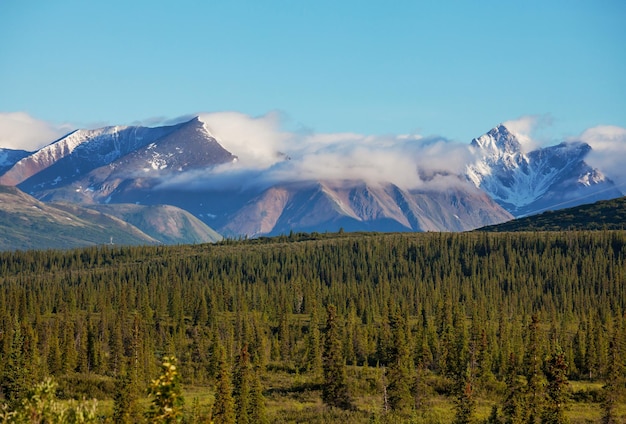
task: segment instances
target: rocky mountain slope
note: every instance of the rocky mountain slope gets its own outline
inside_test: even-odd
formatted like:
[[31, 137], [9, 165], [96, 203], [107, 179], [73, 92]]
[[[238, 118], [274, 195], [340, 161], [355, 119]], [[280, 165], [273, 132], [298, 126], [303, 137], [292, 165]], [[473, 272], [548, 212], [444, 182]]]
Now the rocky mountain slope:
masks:
[[363, 182], [322, 181], [309, 183], [287, 184], [271, 187], [253, 198], [245, 205], [230, 216], [228, 222], [220, 227], [223, 234], [232, 235], [242, 232], [252, 236], [286, 234], [295, 229], [299, 231], [337, 231], [342, 228], [347, 231], [383, 231], [387, 232], [410, 231], [461, 231], [478, 227], [483, 222], [500, 222], [511, 219], [511, 215], [501, 208], [482, 192], [463, 185], [436, 191], [414, 191], [404, 190], [392, 184], [380, 185], [369, 185]]

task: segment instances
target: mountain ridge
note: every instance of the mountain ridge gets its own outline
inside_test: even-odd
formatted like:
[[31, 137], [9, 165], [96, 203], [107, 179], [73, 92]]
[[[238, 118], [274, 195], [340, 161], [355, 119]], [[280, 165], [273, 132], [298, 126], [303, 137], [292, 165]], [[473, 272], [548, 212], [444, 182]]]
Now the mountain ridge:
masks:
[[[72, 203], [100, 211], [135, 224], [152, 236], [168, 243], [213, 241], [224, 235], [229, 237], [277, 235], [295, 232], [356, 231], [464, 231], [509, 220], [514, 217], [559, 205], [622, 195], [599, 169], [591, 168], [584, 160], [591, 148], [583, 142], [566, 142], [553, 146], [531, 149], [532, 141], [501, 124], [471, 141], [466, 150], [474, 156], [462, 172], [424, 168], [417, 169], [418, 184], [409, 184], [412, 188], [401, 187], [387, 181], [369, 182], [359, 178], [349, 179], [314, 177], [300, 181], [273, 181], [259, 185], [263, 171], [238, 174], [238, 154], [247, 155], [245, 151], [229, 152], [198, 116], [185, 122], [163, 127], [111, 126], [93, 130], [77, 130], [36, 151], [14, 153], [5, 170], [0, 172], [0, 182], [9, 182], [42, 201], [65, 204]], [[248, 182], [222, 184], [224, 175], [231, 178], [250, 178]], [[276, 151], [275, 156], [289, 163], [292, 152]], [[190, 231], [188, 239], [180, 238], [183, 231]], [[154, 212], [159, 218], [147, 218]]]

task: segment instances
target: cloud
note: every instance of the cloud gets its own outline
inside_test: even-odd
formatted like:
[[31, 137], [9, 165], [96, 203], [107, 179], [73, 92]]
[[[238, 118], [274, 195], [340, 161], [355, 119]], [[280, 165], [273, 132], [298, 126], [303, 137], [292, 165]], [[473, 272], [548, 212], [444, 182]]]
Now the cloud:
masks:
[[258, 169], [266, 168], [281, 160], [280, 153], [284, 152], [290, 145], [296, 142], [292, 134], [281, 131], [280, 126], [280, 114], [274, 112], [258, 117], [251, 117], [245, 114], [237, 112], [218, 112], [218, 113], [199, 114], [199, 119], [203, 122], [208, 130], [222, 145], [225, 149], [238, 156], [241, 166]]
[[265, 188], [276, 183], [332, 180], [363, 181], [370, 184], [391, 183], [405, 189], [423, 188], [427, 184], [441, 183], [441, 176], [455, 176], [463, 173], [466, 165], [471, 159], [468, 146], [437, 137], [424, 138], [416, 134], [400, 135], [366, 135], [355, 133], [316, 133], [312, 131], [291, 132], [282, 129], [281, 114], [275, 113], [254, 117], [235, 112], [223, 112], [198, 115], [206, 128], [226, 149], [239, 158], [237, 162], [225, 164], [211, 169], [199, 170], [181, 174], [163, 181], [160, 187], [199, 190], [204, 189]]
[[537, 130], [552, 125], [552, 117], [548, 115], [525, 115], [516, 119], [503, 122], [503, 125], [516, 135], [521, 144], [524, 151], [529, 152], [536, 149], [541, 146], [542, 143], [532, 137], [532, 134]]
[[0, 112], [0, 147], [11, 149], [33, 151], [57, 139], [71, 131], [73, 129], [68, 125], [56, 125], [44, 121], [38, 120], [23, 112], [14, 112], [6, 113]]
[[614, 126], [598, 126], [585, 130], [578, 139], [590, 145], [592, 149], [585, 159], [588, 164], [599, 169], [616, 183], [622, 192], [625, 192], [626, 186], [626, 170], [624, 166], [624, 158], [626, 158], [626, 128]]

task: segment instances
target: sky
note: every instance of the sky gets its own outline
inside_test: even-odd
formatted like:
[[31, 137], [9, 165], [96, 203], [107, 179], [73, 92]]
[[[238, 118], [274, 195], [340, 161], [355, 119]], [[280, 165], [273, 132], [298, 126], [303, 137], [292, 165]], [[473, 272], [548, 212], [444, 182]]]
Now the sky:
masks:
[[235, 113], [254, 118], [272, 116], [284, 130], [319, 134], [352, 133], [369, 136], [404, 135], [441, 136], [464, 144], [504, 121], [517, 122], [541, 144], [584, 136], [594, 140], [608, 128], [613, 139], [626, 125], [626, 4], [623, 0], [481, 1], [458, 0], [416, 1], [319, 0], [215, 1], [180, 0], [172, 2], [132, 0], [97, 2], [78, 0], [0, 0], [0, 146], [30, 149], [72, 129], [131, 124], [156, 125], [199, 113]]

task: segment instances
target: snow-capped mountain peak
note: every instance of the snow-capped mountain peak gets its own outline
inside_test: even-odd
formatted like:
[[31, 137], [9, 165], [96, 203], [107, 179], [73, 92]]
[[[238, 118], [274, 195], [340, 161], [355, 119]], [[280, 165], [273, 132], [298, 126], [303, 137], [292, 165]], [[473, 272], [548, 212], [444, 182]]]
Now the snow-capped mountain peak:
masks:
[[512, 132], [503, 125], [499, 125], [471, 142], [471, 149], [475, 156], [475, 161], [466, 167], [466, 176], [475, 186], [485, 191], [497, 202], [514, 215], [522, 215], [558, 206], [567, 202], [570, 207], [583, 199], [588, 202], [590, 195], [593, 200], [615, 197], [620, 195], [611, 181], [607, 179], [597, 170], [592, 168], [583, 161], [591, 147], [585, 143], [580, 142], [562, 143], [557, 145], [524, 152], [524, 146], [529, 145], [527, 137]]
[[502, 156], [506, 154], [511, 155], [523, 152], [522, 151], [522, 144], [520, 143], [519, 136], [513, 133], [506, 127], [502, 124], [499, 125], [480, 137], [472, 140], [471, 145], [474, 149], [480, 150], [486, 153]]
[[51, 180], [55, 185], [68, 182], [101, 166], [109, 164], [123, 156], [135, 151], [145, 145], [164, 137], [180, 128], [183, 124], [178, 125], [152, 128], [136, 126], [110, 126], [92, 130], [77, 130], [51, 143], [37, 151], [23, 158], [0, 177], [0, 184], [15, 185], [27, 183], [23, 188], [30, 192], [37, 186], [41, 188], [49, 186]]

